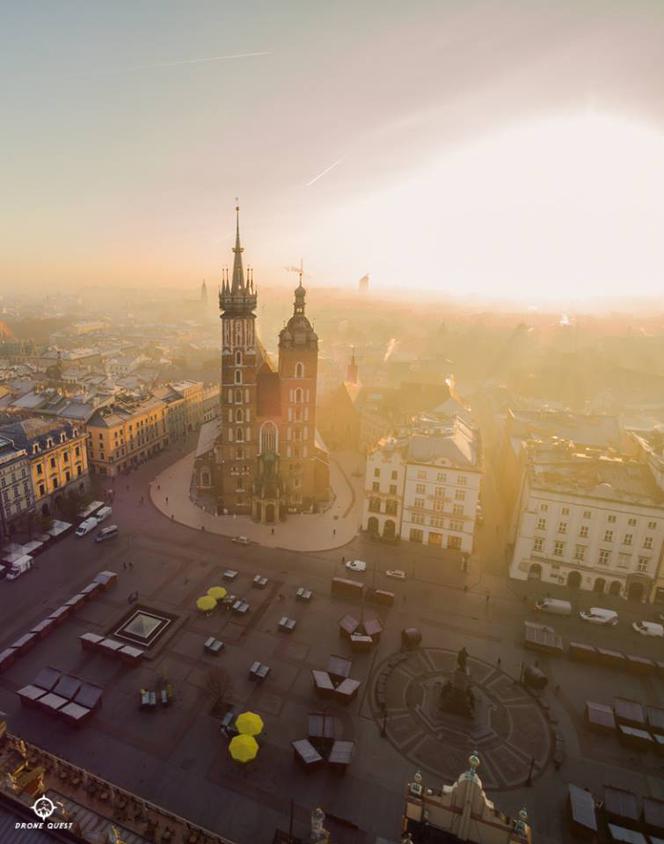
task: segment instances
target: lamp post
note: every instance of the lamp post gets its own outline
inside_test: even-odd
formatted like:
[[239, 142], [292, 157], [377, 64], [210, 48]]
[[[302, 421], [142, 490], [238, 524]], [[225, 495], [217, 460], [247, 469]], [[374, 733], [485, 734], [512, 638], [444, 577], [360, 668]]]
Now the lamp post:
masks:
[[532, 780], [535, 764], [535, 758], [531, 756], [530, 766], [526, 783], [528, 787], [532, 786]]

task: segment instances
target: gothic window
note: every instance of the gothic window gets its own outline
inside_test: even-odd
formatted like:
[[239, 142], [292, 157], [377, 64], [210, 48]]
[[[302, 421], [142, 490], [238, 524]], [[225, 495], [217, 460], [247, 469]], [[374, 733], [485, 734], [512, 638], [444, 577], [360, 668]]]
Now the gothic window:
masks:
[[244, 448], [240, 446], [236, 449], [236, 458], [239, 459], [244, 459]]
[[302, 362], [298, 362], [295, 366], [295, 377], [298, 378], [303, 378], [304, 376], [304, 366]]
[[234, 373], [234, 383], [237, 384], [241, 384], [242, 382], [242, 375], [241, 370], [237, 369], [236, 369]]
[[[230, 388], [228, 391], [228, 400], [230, 404], [233, 400], [233, 392]], [[237, 400], [237, 392], [236, 394], [236, 402]]]
[[236, 390], [235, 391], [235, 402], [238, 403], [242, 403], [242, 391], [238, 389]]
[[242, 326], [241, 322], [237, 322], [235, 326], [235, 345], [242, 345]]
[[238, 422], [243, 422], [243, 412], [241, 409], [237, 409], [236, 412], [235, 417], [235, 421]]
[[244, 439], [244, 433], [242, 428], [241, 427], [237, 427], [236, 432], [236, 438], [235, 436], [236, 441], [243, 441]]
[[235, 364], [238, 366], [242, 365], [242, 352], [238, 349], [235, 353]]
[[277, 430], [275, 424], [272, 422], [266, 422], [261, 426], [260, 435], [260, 453], [277, 452]]
[[295, 403], [302, 403], [303, 399], [303, 391], [301, 388], [297, 388], [294, 395], [295, 397]]

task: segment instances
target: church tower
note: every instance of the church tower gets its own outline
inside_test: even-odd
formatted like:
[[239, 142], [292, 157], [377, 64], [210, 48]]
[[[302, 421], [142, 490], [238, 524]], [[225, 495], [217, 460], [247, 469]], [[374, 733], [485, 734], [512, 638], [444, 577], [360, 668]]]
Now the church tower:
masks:
[[299, 283], [295, 291], [293, 313], [288, 322], [279, 334], [279, 372], [281, 387], [281, 404], [283, 416], [282, 435], [285, 445], [281, 449], [281, 474], [289, 507], [299, 509], [310, 506], [317, 497], [316, 492], [318, 485], [315, 475], [316, 431], [316, 394], [318, 355], [318, 338], [305, 313], [306, 291], [302, 283], [303, 272], [300, 268]]
[[215, 447], [216, 462], [218, 467], [217, 476], [220, 480], [219, 507], [234, 513], [245, 514], [251, 513], [251, 494], [253, 467], [256, 459], [255, 430], [257, 399], [256, 391], [257, 341], [255, 328], [257, 297], [251, 269], [247, 268], [246, 275], [243, 266], [239, 224], [239, 207], [236, 207], [236, 233], [232, 277], [226, 268], [222, 274], [222, 284], [219, 294], [219, 305], [221, 313], [221, 435]]

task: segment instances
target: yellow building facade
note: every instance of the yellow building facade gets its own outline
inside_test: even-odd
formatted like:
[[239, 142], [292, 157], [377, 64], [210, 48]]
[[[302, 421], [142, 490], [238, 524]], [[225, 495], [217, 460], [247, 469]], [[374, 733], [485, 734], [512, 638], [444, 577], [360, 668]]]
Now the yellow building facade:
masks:
[[87, 422], [89, 459], [92, 473], [113, 477], [143, 462], [165, 448], [168, 443], [168, 433], [166, 421], [166, 404], [158, 399], [152, 398], [144, 401], [123, 400], [110, 406], [98, 408]]
[[67, 422], [33, 418], [3, 426], [2, 433], [13, 441], [14, 445], [25, 450], [29, 459], [36, 511], [44, 515], [51, 513], [53, 505], [59, 504], [64, 495], [83, 494], [87, 491], [89, 476], [86, 442], [87, 435], [83, 427]]

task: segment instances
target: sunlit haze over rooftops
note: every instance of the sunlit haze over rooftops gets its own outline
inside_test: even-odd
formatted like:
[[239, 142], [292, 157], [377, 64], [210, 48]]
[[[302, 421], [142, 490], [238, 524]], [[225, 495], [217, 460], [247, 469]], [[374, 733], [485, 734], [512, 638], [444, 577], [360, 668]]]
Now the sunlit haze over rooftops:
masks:
[[305, 260], [311, 285], [351, 287], [368, 271], [373, 291], [427, 290], [445, 296], [519, 300], [522, 304], [660, 294], [664, 247], [657, 227], [664, 214], [664, 148], [659, 87], [664, 74], [660, 49], [664, 10], [646, 2], [537, 5], [527, 9], [517, 2], [381, 3], [341, 6], [285, 4], [277, 17], [270, 3], [199, 3], [191, 15], [180, 4], [73, 4], [60, 8], [16, 4], [5, 14], [0, 65], [5, 79], [1, 283], [35, 288], [109, 285], [182, 287], [219, 276], [231, 259], [234, 196], [240, 195], [244, 245], [258, 285], [291, 284], [284, 268]]

